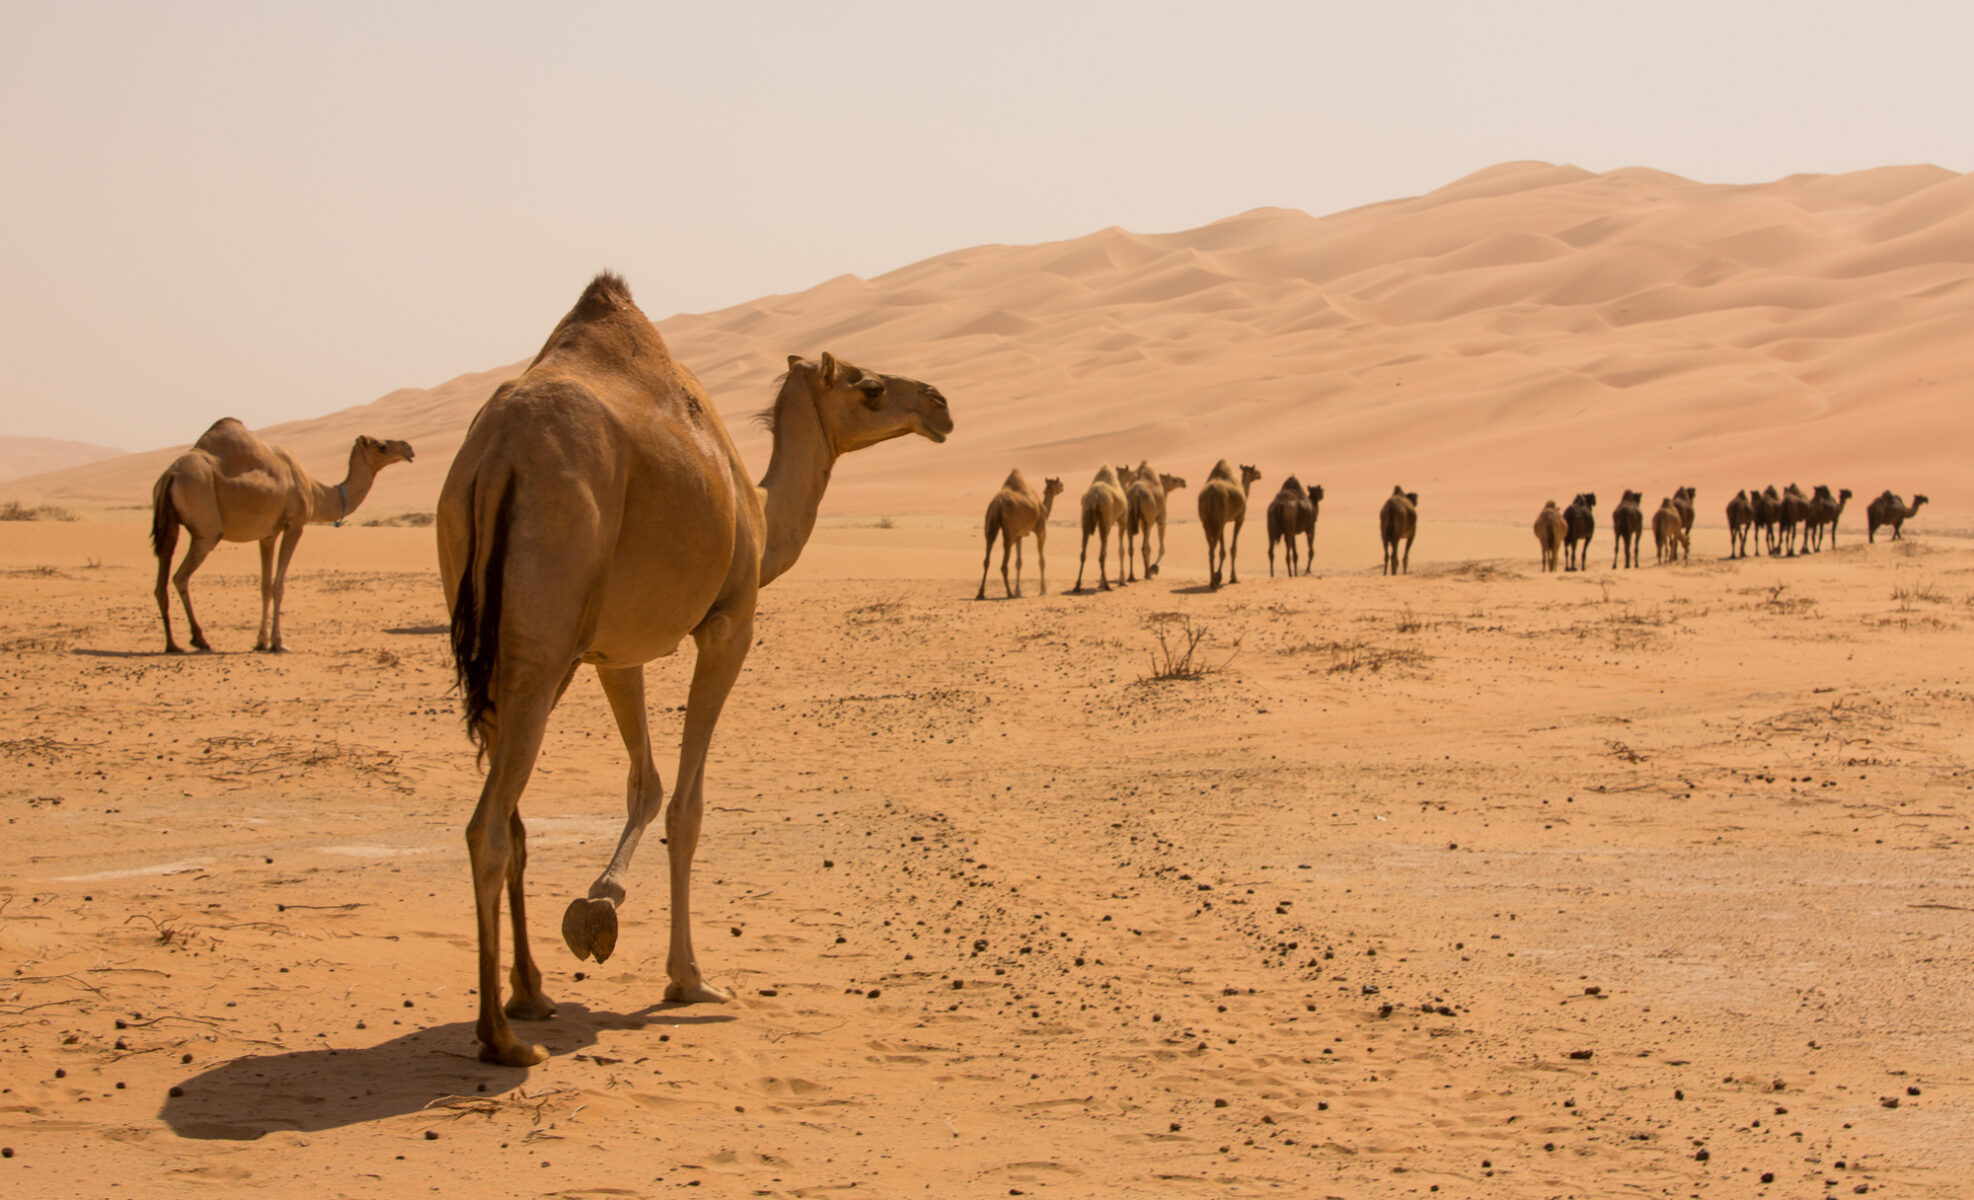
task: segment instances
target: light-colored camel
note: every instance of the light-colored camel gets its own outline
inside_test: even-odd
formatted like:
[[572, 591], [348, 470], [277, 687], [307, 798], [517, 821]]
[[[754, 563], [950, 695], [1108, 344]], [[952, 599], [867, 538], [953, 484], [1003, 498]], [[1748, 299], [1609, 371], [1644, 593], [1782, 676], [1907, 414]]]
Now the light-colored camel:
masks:
[[[159, 476], [153, 490], [152, 546], [158, 561], [155, 596], [165, 629], [167, 653], [182, 653], [172, 633], [168, 581], [174, 583], [184, 609], [193, 648], [211, 649], [195, 616], [189, 593], [189, 579], [220, 541], [260, 543], [262, 612], [255, 650], [284, 650], [280, 617], [286, 575], [297, 543], [307, 524], [340, 522], [361, 506], [379, 469], [414, 457], [408, 442], [359, 436], [352, 445], [345, 481], [329, 486], [315, 480], [287, 449], [265, 443], [234, 418], [224, 418], [214, 424]], [[190, 543], [175, 575], [169, 571], [181, 524], [190, 533]]]
[[1683, 548], [1690, 562], [1690, 545], [1680, 513], [1672, 497], [1662, 498], [1662, 505], [1653, 516], [1653, 528], [1658, 562], [1662, 564], [1668, 561], [1679, 562]]
[[1541, 570], [1546, 573], [1557, 571], [1561, 553], [1568, 529], [1567, 522], [1553, 499], [1548, 501], [1535, 520], [1533, 528], [1541, 551]]
[[[1128, 572], [1136, 565], [1138, 555], [1142, 557], [1145, 580], [1150, 580], [1156, 575], [1158, 564], [1153, 561], [1151, 550], [1151, 532], [1154, 525], [1162, 528], [1166, 501], [1160, 475], [1143, 462], [1128, 476], [1121, 479], [1125, 487], [1127, 508], [1125, 542]], [[1134, 556], [1133, 539], [1138, 539], [1139, 547]]]
[[1809, 520], [1809, 538], [1812, 551], [1822, 550], [1825, 528], [1829, 531], [1829, 543], [1832, 550], [1836, 548], [1835, 538], [1841, 516], [1852, 494], [1851, 489], [1842, 489], [1833, 497], [1827, 485], [1818, 485], [1813, 497]]
[[[1188, 487], [1185, 478], [1159, 472], [1156, 477], [1159, 485], [1159, 501], [1155, 520], [1158, 533], [1159, 544], [1157, 557], [1147, 571], [1148, 578], [1157, 575], [1162, 567], [1162, 560], [1165, 552], [1167, 519], [1170, 507], [1170, 493]], [[1149, 529], [1141, 530], [1141, 536], [1149, 539]]]
[[1743, 488], [1727, 504], [1725, 512], [1730, 535], [1730, 559], [1747, 556], [1747, 541], [1755, 522], [1755, 506], [1747, 491]]
[[1111, 590], [1107, 572], [1107, 557], [1112, 531], [1116, 530], [1120, 557], [1118, 586], [1125, 583], [1125, 556], [1124, 531], [1127, 501], [1115, 466], [1102, 466], [1081, 498], [1082, 541], [1078, 576], [1074, 590], [1081, 593], [1089, 540], [1094, 533], [1099, 539], [1100, 590]]
[[1685, 543], [1688, 547], [1690, 556], [1690, 536], [1694, 525], [1696, 514], [1694, 504], [1697, 497], [1697, 490], [1690, 486], [1677, 488], [1672, 497], [1673, 505], [1680, 515]]
[[[942, 442], [954, 426], [944, 396], [919, 380], [870, 372], [825, 354], [815, 361], [794, 356], [765, 422], [773, 437], [771, 460], [758, 488], [749, 479], [717, 411], [696, 377], [675, 360], [620, 278], [605, 273], [591, 283], [521, 376], [502, 385], [475, 417], [448, 475], [437, 510], [438, 552], [468, 730], [487, 760], [487, 777], [467, 830], [479, 938], [477, 1032], [484, 1060], [518, 1067], [540, 1062], [547, 1052], [515, 1039], [507, 1017], [540, 1019], [554, 1014], [528, 945], [524, 905], [526, 833], [518, 811], [551, 711], [581, 663], [593, 664], [629, 754], [626, 824], [607, 868], [563, 916], [562, 936], [579, 959], [610, 957], [634, 851], [664, 801], [646, 717], [642, 664], [672, 654], [687, 636], [697, 645], [672, 801], [664, 815], [671, 878], [666, 1001], [725, 1001], [731, 993], [706, 982], [690, 938], [690, 871], [704, 812], [704, 764], [714, 726], [751, 645], [758, 591], [793, 566], [812, 530], [823, 491], [839, 456], [909, 433]], [[514, 943], [511, 1000], [500, 1006], [499, 913], [503, 886], [509, 897]]]
[[[1384, 561], [1383, 574], [1394, 575], [1402, 572], [1409, 573], [1409, 552], [1416, 533], [1418, 493], [1404, 491], [1401, 486], [1395, 486], [1393, 492], [1381, 508], [1379, 521]], [[1398, 543], [1404, 541], [1404, 552], [1401, 560]]]
[[1598, 501], [1594, 492], [1578, 493], [1563, 514], [1566, 526], [1564, 549], [1565, 570], [1582, 571], [1588, 569], [1588, 549], [1594, 537], [1595, 523], [1594, 510]]
[[[1241, 465], [1238, 478], [1229, 462], [1223, 459], [1216, 464], [1198, 495], [1198, 511], [1207, 544], [1210, 586], [1216, 590], [1224, 583], [1237, 583], [1237, 564], [1238, 538], [1245, 519], [1246, 503], [1251, 484], [1261, 478], [1261, 473], [1252, 465]], [[1227, 537], [1225, 526], [1231, 521], [1233, 527], [1231, 539]]]
[[1779, 538], [1784, 556], [1794, 556], [1798, 554], [1799, 539], [1802, 554], [1808, 552], [1806, 527], [1811, 507], [1809, 499], [1794, 482], [1784, 489], [1781, 497], [1778, 512]]
[[[1064, 490], [1059, 478], [1046, 478], [1044, 494], [1038, 496], [1016, 468], [989, 503], [985, 519], [986, 551], [983, 557], [983, 575], [976, 599], [984, 600], [988, 570], [997, 536], [1002, 540], [1001, 571], [1007, 596], [1012, 599], [1021, 595], [1021, 540], [1032, 533], [1036, 540], [1042, 592], [1046, 593], [1046, 570], [1045, 547], [1048, 520], [1055, 497]], [[1015, 559], [1015, 573], [1013, 583], [1008, 580], [1008, 559], [1011, 548]]]
[[1309, 494], [1295, 475], [1290, 475], [1269, 503], [1266, 514], [1270, 577], [1274, 575], [1276, 542], [1283, 541], [1286, 571], [1290, 578], [1296, 577], [1300, 551], [1297, 540], [1305, 528], [1313, 531], [1315, 509]]
[[1868, 542], [1875, 542], [1875, 533], [1878, 528], [1888, 526], [1892, 529], [1891, 540], [1901, 540], [1903, 521], [1914, 516], [1921, 506], [1928, 502], [1928, 496], [1916, 493], [1912, 504], [1908, 508], [1902, 499], [1888, 489], [1872, 502], [1867, 508], [1868, 528]]
[[1754, 533], [1759, 547], [1771, 556], [1779, 553], [1779, 538], [1780, 498], [1773, 484], [1764, 489], [1750, 489], [1749, 495]]
[[1615, 538], [1613, 569], [1618, 569], [1620, 554], [1627, 569], [1639, 566], [1640, 550], [1644, 520], [1641, 508], [1642, 493], [1626, 488], [1622, 493], [1620, 503], [1612, 510], [1611, 521]]

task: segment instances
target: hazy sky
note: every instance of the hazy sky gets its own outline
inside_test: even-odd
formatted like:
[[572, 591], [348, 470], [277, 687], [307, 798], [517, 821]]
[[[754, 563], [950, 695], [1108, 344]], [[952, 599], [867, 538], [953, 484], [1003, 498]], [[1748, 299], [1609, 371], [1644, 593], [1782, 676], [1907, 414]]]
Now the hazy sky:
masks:
[[137, 449], [190, 440], [222, 414], [260, 425], [329, 411], [530, 355], [596, 268], [620, 269], [653, 316], [715, 308], [852, 272], [868, 276], [965, 245], [1071, 238], [1115, 223], [1145, 233], [1186, 228], [1264, 204], [1324, 212], [1421, 192], [1498, 161], [1541, 158], [1601, 170], [1642, 164], [1717, 183], [1922, 161], [1974, 170], [1974, 4], [1956, 3], [1398, 3], [877, 3], [784, 4], [233, 3], [0, 0], [0, 352], [0, 434], [53, 436]]

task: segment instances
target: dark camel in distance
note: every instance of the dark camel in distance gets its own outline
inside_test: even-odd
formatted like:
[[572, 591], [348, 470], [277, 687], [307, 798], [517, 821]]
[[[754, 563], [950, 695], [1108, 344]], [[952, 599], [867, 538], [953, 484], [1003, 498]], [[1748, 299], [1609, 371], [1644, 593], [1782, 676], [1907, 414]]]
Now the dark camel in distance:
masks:
[[1644, 520], [1641, 508], [1642, 493], [1627, 489], [1622, 492], [1620, 503], [1612, 510], [1611, 522], [1615, 538], [1613, 569], [1618, 569], [1620, 554], [1627, 569], [1639, 566], [1640, 550]]
[[[1270, 576], [1274, 575], [1275, 550], [1278, 541], [1284, 542], [1284, 556], [1287, 575], [1292, 578], [1296, 575], [1299, 550], [1296, 539], [1306, 529], [1310, 530], [1311, 548], [1313, 554], [1313, 531], [1315, 520], [1315, 505], [1295, 475], [1289, 475], [1269, 504], [1266, 514]], [[1303, 574], [1308, 574], [1308, 565], [1305, 560]]]
[[[331, 486], [316, 481], [287, 449], [264, 442], [233, 417], [215, 422], [188, 451], [165, 469], [154, 486], [151, 541], [158, 563], [155, 596], [165, 629], [167, 653], [182, 653], [172, 633], [167, 575], [179, 593], [194, 649], [211, 650], [189, 600], [189, 579], [220, 541], [256, 541], [260, 544], [262, 612], [255, 650], [277, 652], [284, 649], [280, 620], [286, 575], [299, 538], [308, 524], [342, 522], [362, 504], [379, 470], [414, 457], [408, 442], [359, 436], [352, 445], [345, 481]], [[176, 575], [168, 574], [181, 525], [192, 535]]]
[[1728, 502], [1725, 511], [1730, 537], [1730, 551], [1729, 558], [1746, 557], [1748, 536], [1755, 522], [1755, 507], [1747, 491], [1743, 488]]
[[[824, 353], [817, 361], [794, 356], [765, 422], [774, 439], [771, 459], [759, 486], [751, 483], [715, 407], [694, 374], [675, 360], [620, 278], [606, 273], [593, 280], [523, 374], [499, 387], [473, 421], [441, 491], [436, 522], [441, 577], [452, 616], [451, 641], [469, 732], [487, 760], [486, 780], [466, 831], [475, 897], [481, 1058], [514, 1067], [538, 1063], [547, 1051], [515, 1039], [507, 1018], [541, 1019], [554, 1014], [528, 945], [524, 905], [526, 833], [518, 810], [552, 709], [582, 663], [594, 666], [629, 754], [626, 823], [607, 869], [563, 915], [562, 936], [579, 959], [610, 957], [628, 874], [641, 834], [664, 805], [646, 717], [642, 664], [671, 654], [689, 636], [697, 646], [672, 801], [664, 810], [670, 873], [670, 934], [664, 999], [680, 1003], [726, 1001], [731, 993], [706, 982], [693, 947], [690, 922], [691, 866], [704, 814], [704, 762], [716, 722], [750, 648], [759, 589], [791, 568], [810, 535], [831, 470], [841, 456], [908, 433], [941, 443], [954, 426], [944, 396], [922, 381], [865, 370]], [[499, 913], [503, 887], [508, 895], [514, 940], [511, 1000], [500, 1006]]]
[[1594, 534], [1596, 524], [1594, 512], [1597, 502], [1595, 492], [1578, 493], [1563, 514], [1566, 526], [1565, 543], [1565, 570], [1582, 571], [1588, 569], [1588, 550]]
[[1891, 527], [1891, 540], [1902, 540], [1902, 523], [1916, 514], [1920, 507], [1928, 502], [1928, 497], [1923, 494], [1916, 494], [1912, 503], [1908, 508], [1902, 499], [1888, 489], [1867, 507], [1868, 529], [1868, 542], [1875, 542], [1875, 531], [1881, 527]]
[[[1032, 533], [1037, 543], [1038, 563], [1042, 591], [1046, 594], [1046, 569], [1045, 548], [1047, 525], [1054, 498], [1064, 490], [1059, 478], [1046, 478], [1043, 494], [1039, 496], [1016, 468], [989, 503], [985, 518], [986, 553], [983, 558], [983, 574], [976, 600], [983, 600], [992, 551], [998, 536], [1002, 542], [1001, 571], [1008, 599], [1021, 596], [1021, 540]], [[1013, 584], [1008, 581], [1008, 560], [1011, 548], [1016, 566]]]
[[1836, 535], [1841, 516], [1852, 494], [1851, 489], [1841, 489], [1834, 497], [1827, 485], [1818, 485], [1815, 490], [1808, 519], [1808, 530], [1811, 551], [1819, 551], [1823, 548], [1824, 530], [1828, 528], [1830, 549], [1836, 550]]
[[1795, 483], [1790, 483], [1781, 495], [1779, 509], [1779, 539], [1784, 556], [1792, 557], [1798, 554], [1799, 535], [1801, 535], [1801, 553], [1808, 553], [1806, 525], [1810, 510], [1810, 500]]
[[[1391, 495], [1382, 506], [1379, 519], [1384, 561], [1383, 574], [1394, 575], [1402, 572], [1409, 573], [1409, 552], [1416, 533], [1418, 493], [1404, 491], [1401, 486], [1395, 486]], [[1398, 544], [1401, 539], [1404, 543], [1404, 553], [1401, 561]]]
[[[1207, 545], [1211, 588], [1217, 590], [1223, 583], [1223, 570], [1228, 584], [1237, 583], [1237, 565], [1238, 536], [1245, 520], [1246, 502], [1251, 484], [1262, 477], [1256, 467], [1243, 464], [1237, 478], [1230, 463], [1223, 459], [1216, 464], [1198, 495], [1198, 510]], [[1233, 526], [1231, 548], [1224, 528], [1230, 521]]]
[[1541, 552], [1541, 570], [1547, 574], [1558, 569], [1560, 555], [1567, 532], [1567, 522], [1553, 499], [1548, 502], [1534, 521], [1534, 530]]
[[1750, 489], [1748, 494], [1752, 513], [1753, 530], [1757, 540], [1758, 552], [1765, 552], [1772, 556], [1779, 552], [1780, 497], [1772, 484], [1764, 489]]

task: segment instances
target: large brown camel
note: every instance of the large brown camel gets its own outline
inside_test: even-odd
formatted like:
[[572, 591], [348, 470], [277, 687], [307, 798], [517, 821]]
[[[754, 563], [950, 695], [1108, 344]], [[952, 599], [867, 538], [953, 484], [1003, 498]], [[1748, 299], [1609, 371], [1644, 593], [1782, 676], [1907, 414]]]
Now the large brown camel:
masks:
[[1553, 499], [1548, 501], [1535, 520], [1533, 528], [1541, 551], [1541, 570], [1546, 573], [1557, 571], [1568, 528], [1567, 521]]
[[1668, 561], [1679, 562], [1683, 547], [1690, 562], [1690, 544], [1680, 512], [1672, 497], [1662, 498], [1662, 504], [1653, 517], [1653, 528], [1658, 562], [1662, 564]]
[[[1406, 493], [1401, 486], [1395, 486], [1392, 494], [1382, 506], [1379, 520], [1384, 559], [1383, 574], [1409, 573], [1409, 552], [1416, 533], [1418, 492]], [[1398, 543], [1401, 539], [1405, 542], [1403, 559], [1400, 558]]]
[[1112, 529], [1116, 529], [1120, 558], [1119, 587], [1125, 583], [1125, 554], [1124, 533], [1127, 500], [1115, 466], [1102, 466], [1081, 498], [1082, 545], [1075, 591], [1081, 593], [1089, 539], [1094, 533], [1099, 539], [1100, 590], [1110, 590], [1106, 562]]
[[1563, 513], [1566, 527], [1565, 542], [1565, 569], [1575, 571], [1588, 570], [1588, 552], [1596, 526], [1594, 511], [1597, 501], [1595, 492], [1577, 493], [1572, 503]]
[[1869, 504], [1867, 509], [1868, 527], [1868, 541], [1875, 543], [1875, 533], [1878, 528], [1888, 526], [1892, 529], [1891, 540], [1901, 540], [1903, 521], [1914, 516], [1921, 506], [1928, 502], [1928, 497], [1923, 494], [1916, 494], [1912, 503], [1908, 508], [1902, 499], [1888, 489]]
[[1780, 499], [1773, 484], [1764, 489], [1749, 489], [1749, 495], [1754, 533], [1757, 540], [1758, 549], [1772, 556], [1779, 552], [1779, 537]]
[[[288, 449], [264, 442], [233, 417], [215, 421], [190, 450], [167, 467], [154, 485], [151, 541], [158, 563], [155, 596], [165, 629], [167, 653], [182, 653], [174, 638], [170, 615], [168, 577], [179, 593], [194, 649], [211, 650], [195, 615], [189, 593], [189, 579], [220, 541], [260, 543], [262, 612], [255, 650], [282, 651], [281, 607], [290, 560], [307, 524], [341, 522], [363, 503], [379, 469], [414, 457], [408, 442], [359, 436], [352, 445], [345, 481], [329, 486], [315, 480]], [[174, 576], [169, 572], [181, 524], [191, 534], [187, 552]]]
[[1730, 558], [1746, 557], [1748, 536], [1755, 523], [1755, 505], [1744, 488], [1730, 500], [1725, 510], [1730, 536]]
[[[1048, 520], [1055, 497], [1064, 490], [1059, 478], [1046, 478], [1044, 494], [1038, 496], [1016, 468], [988, 504], [985, 520], [986, 551], [983, 557], [983, 574], [976, 600], [984, 600], [988, 572], [997, 535], [1002, 541], [1001, 571], [1007, 596], [1012, 599], [1021, 596], [1021, 540], [1032, 533], [1036, 540], [1042, 592], [1046, 593], [1046, 570], [1045, 547]], [[1011, 586], [1008, 579], [1008, 559], [1011, 548], [1015, 559], [1015, 574]]]
[[1618, 569], [1620, 553], [1625, 568], [1634, 568], [1639, 565], [1640, 549], [1644, 520], [1641, 508], [1642, 493], [1627, 489], [1622, 492], [1620, 503], [1612, 510], [1611, 521], [1615, 538], [1613, 569]]
[[1852, 494], [1851, 489], [1842, 489], [1833, 497], [1828, 485], [1818, 485], [1813, 496], [1809, 516], [1808, 535], [1812, 551], [1819, 551], [1823, 548], [1824, 532], [1828, 528], [1830, 548], [1834, 551], [1836, 547], [1836, 535], [1841, 516]]
[[[1261, 478], [1261, 473], [1253, 465], [1241, 465], [1238, 480], [1232, 466], [1224, 459], [1216, 463], [1198, 496], [1198, 510], [1207, 545], [1210, 574], [1210, 587], [1217, 590], [1222, 584], [1224, 570], [1226, 583], [1237, 583], [1237, 565], [1238, 537], [1245, 520], [1246, 500], [1251, 484]], [[1230, 521], [1233, 525], [1231, 540], [1226, 536], [1225, 527]]]
[[[612, 955], [633, 854], [664, 800], [646, 718], [642, 664], [672, 654], [688, 635], [697, 646], [672, 801], [664, 814], [670, 877], [669, 1003], [726, 1001], [731, 993], [706, 982], [691, 939], [690, 872], [704, 811], [704, 764], [715, 724], [751, 645], [758, 591], [793, 566], [813, 528], [821, 497], [839, 456], [909, 433], [941, 443], [954, 426], [939, 390], [913, 379], [870, 372], [826, 354], [813, 361], [794, 356], [765, 422], [774, 441], [761, 484], [751, 484], [716, 409], [694, 374], [675, 360], [620, 278], [603, 273], [589, 285], [523, 375], [502, 385], [477, 414], [444, 484], [437, 511], [437, 541], [467, 728], [488, 763], [486, 779], [466, 832], [477, 911], [480, 1058], [514, 1067], [540, 1062], [547, 1051], [515, 1039], [507, 1017], [538, 1019], [554, 1014], [528, 945], [524, 906], [526, 832], [518, 811], [552, 709], [582, 663], [594, 665], [630, 757], [626, 823], [608, 867], [563, 916], [563, 938], [579, 959]], [[500, 1006], [499, 915], [502, 887], [508, 892], [514, 941], [511, 1000]]]
[[[1266, 513], [1270, 577], [1274, 575], [1275, 552], [1277, 541], [1285, 542], [1284, 555], [1287, 576], [1296, 577], [1300, 549], [1296, 540], [1306, 528], [1311, 531], [1311, 547], [1313, 552], [1313, 531], [1315, 520], [1315, 505], [1295, 475], [1289, 475], [1269, 504]], [[1305, 560], [1302, 574], [1308, 574], [1308, 564]]]
[[[1142, 460], [1137, 469], [1120, 478], [1125, 487], [1127, 508], [1125, 539], [1127, 579], [1135, 580], [1134, 570], [1138, 555], [1142, 556], [1145, 580], [1155, 577], [1158, 564], [1153, 561], [1151, 551], [1151, 530], [1155, 525], [1162, 527], [1166, 502], [1160, 475]], [[1139, 550], [1133, 551], [1134, 538], [1140, 542]]]
[[1796, 484], [1792, 483], [1782, 492], [1778, 513], [1780, 541], [1784, 556], [1797, 556], [1800, 533], [1801, 536], [1801, 553], [1808, 553], [1806, 526], [1810, 511], [1810, 500]]

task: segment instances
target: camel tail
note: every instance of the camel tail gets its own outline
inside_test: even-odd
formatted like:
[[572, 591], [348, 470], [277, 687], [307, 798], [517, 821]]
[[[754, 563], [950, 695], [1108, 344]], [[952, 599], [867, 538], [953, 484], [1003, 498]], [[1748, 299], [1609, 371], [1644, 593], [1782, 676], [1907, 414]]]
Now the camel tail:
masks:
[[476, 503], [468, 530], [468, 544], [451, 621], [451, 641], [458, 688], [462, 694], [467, 732], [484, 761], [490, 731], [495, 717], [492, 690], [503, 601], [504, 563], [515, 489], [512, 477], [505, 482], [489, 522], [483, 519]]
[[171, 495], [174, 473], [168, 469], [154, 485], [151, 542], [154, 554], [167, 565], [174, 554], [181, 522]]

